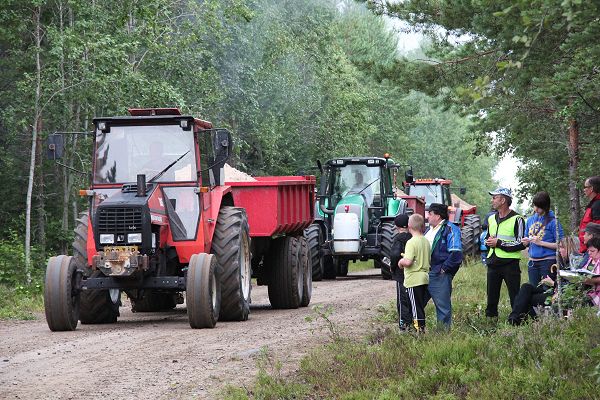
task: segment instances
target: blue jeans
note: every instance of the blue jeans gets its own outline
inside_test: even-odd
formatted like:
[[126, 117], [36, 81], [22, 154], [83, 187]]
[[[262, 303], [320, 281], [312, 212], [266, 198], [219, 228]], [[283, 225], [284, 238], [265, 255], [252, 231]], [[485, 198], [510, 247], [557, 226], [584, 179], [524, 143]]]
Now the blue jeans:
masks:
[[451, 274], [431, 272], [429, 274], [429, 284], [428, 286], [429, 294], [435, 305], [437, 318], [438, 323], [442, 323], [446, 328], [450, 328], [452, 317], [452, 306], [451, 302], [452, 284], [453, 277]]
[[548, 260], [534, 261], [530, 260], [528, 263], [528, 271], [529, 283], [534, 286], [537, 286], [539, 283], [545, 276], [550, 275], [550, 267], [557, 262], [554, 260]]

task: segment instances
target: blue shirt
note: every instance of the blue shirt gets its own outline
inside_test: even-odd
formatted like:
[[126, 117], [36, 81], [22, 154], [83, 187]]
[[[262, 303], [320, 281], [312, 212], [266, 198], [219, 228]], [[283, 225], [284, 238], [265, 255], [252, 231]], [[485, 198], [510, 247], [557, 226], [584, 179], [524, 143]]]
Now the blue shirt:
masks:
[[[563, 229], [560, 223], [555, 217], [553, 211], [549, 211], [548, 216], [545, 215], [541, 216], [536, 213], [528, 218], [526, 222], [525, 233], [528, 237], [537, 237], [546, 242], [555, 243], [564, 237]], [[543, 247], [531, 242], [529, 245], [529, 257], [538, 259], [555, 257], [556, 253], [556, 250]], [[556, 225], [558, 222], [558, 229], [559, 239], [556, 238]]]
[[430, 272], [434, 273], [438, 273], [442, 272], [454, 275], [458, 270], [463, 260], [461, 234], [460, 228], [451, 222], [443, 221], [443, 225], [436, 234], [431, 251]]

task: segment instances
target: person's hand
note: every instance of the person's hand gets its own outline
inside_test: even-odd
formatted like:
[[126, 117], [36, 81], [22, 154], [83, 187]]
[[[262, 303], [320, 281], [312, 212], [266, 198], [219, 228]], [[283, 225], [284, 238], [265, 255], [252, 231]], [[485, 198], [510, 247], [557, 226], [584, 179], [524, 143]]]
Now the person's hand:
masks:
[[530, 241], [535, 244], [540, 244], [541, 240], [538, 236], [534, 236], [530, 238]]
[[497, 246], [498, 238], [491, 236], [485, 241], [486, 246], [491, 247], [495, 247]]
[[400, 260], [398, 263], [398, 267], [401, 269], [405, 268], [404, 267], [401, 263]]
[[548, 276], [547, 276], [543, 278], [540, 283], [550, 287], [554, 286], [554, 281]]

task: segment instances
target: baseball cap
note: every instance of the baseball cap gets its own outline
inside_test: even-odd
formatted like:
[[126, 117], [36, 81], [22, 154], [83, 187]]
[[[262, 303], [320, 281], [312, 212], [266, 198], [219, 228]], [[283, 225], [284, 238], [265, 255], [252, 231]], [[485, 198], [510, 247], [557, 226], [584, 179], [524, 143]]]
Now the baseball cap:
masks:
[[503, 187], [499, 187], [493, 191], [489, 192], [489, 194], [493, 196], [496, 195], [503, 195], [512, 199], [513, 197], [511, 189]]
[[409, 216], [406, 214], [401, 214], [397, 216], [396, 216], [394, 220], [394, 224], [398, 227], [403, 228], [407, 228], [408, 226]]

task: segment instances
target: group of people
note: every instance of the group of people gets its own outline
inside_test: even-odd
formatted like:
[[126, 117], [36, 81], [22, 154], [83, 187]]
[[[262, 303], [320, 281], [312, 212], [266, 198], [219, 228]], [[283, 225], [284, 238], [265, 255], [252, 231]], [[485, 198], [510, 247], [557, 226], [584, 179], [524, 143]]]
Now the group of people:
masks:
[[[513, 198], [511, 189], [501, 187], [490, 193], [492, 210], [484, 221], [486, 232], [482, 237], [482, 259], [487, 268], [487, 303], [485, 315], [497, 320], [502, 281], [506, 284], [512, 309], [507, 321], [516, 326], [529, 317], [535, 317], [536, 307], [547, 303], [549, 297], [556, 298], [557, 274], [559, 269], [573, 268], [574, 259], [578, 268], [584, 268], [596, 275], [600, 275], [600, 177], [594, 176], [585, 180], [583, 191], [589, 201], [579, 228], [579, 237], [565, 236], [562, 226], [550, 208], [550, 196], [545, 192], [539, 192], [532, 199], [534, 214], [526, 219], [510, 208]], [[448, 206], [434, 203], [429, 205], [428, 214], [429, 227], [426, 231], [424, 218], [418, 214], [397, 216], [394, 221], [398, 233], [392, 246], [391, 263], [392, 277], [396, 281], [399, 324], [401, 330], [413, 329], [421, 333], [425, 328], [425, 307], [430, 299], [434, 301], [438, 324], [449, 330], [452, 320], [452, 281], [463, 260], [460, 228], [448, 220]], [[600, 277], [592, 277], [584, 280], [589, 303], [600, 308]], [[521, 286], [520, 260], [523, 249], [528, 251], [528, 272], [529, 282]]]

